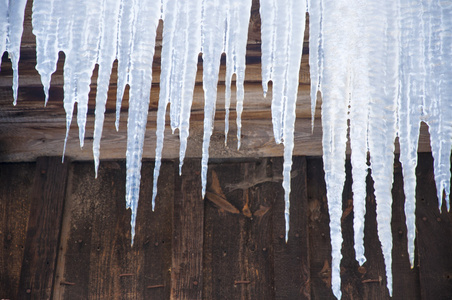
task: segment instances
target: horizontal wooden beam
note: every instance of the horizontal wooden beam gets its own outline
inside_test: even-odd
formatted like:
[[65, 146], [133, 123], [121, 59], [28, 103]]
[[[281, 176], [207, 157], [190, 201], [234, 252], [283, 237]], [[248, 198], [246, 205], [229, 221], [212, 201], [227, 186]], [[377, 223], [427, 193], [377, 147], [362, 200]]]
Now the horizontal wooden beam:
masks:
[[[10, 124], [4, 123], [0, 124], [0, 162], [34, 161], [38, 156], [53, 156], [62, 154], [65, 131], [64, 122], [46, 123], [24, 123]], [[242, 127], [241, 150], [236, 150], [237, 143], [235, 122], [231, 123], [228, 145], [224, 145], [224, 120], [215, 120], [215, 126], [210, 145], [210, 158], [276, 157], [283, 155], [283, 146], [275, 144], [271, 119], [243, 119]], [[311, 120], [306, 118], [299, 118], [296, 122], [294, 155], [322, 156], [322, 132], [320, 119], [316, 119], [313, 133], [311, 133]], [[124, 159], [126, 151], [126, 118], [123, 116], [119, 132], [114, 131], [114, 119], [109, 114], [105, 121], [106, 126], [101, 143], [101, 159]], [[74, 124], [70, 130], [66, 153], [73, 160], [92, 160], [92, 148], [93, 120], [91, 116], [87, 122], [85, 145], [81, 150], [79, 146], [77, 126]], [[201, 157], [202, 153], [203, 121], [192, 119], [186, 157]], [[172, 134], [170, 129], [167, 125], [163, 153], [163, 159], [176, 159], [179, 155], [179, 140], [178, 133]], [[143, 159], [154, 159], [155, 153], [155, 122], [148, 122], [143, 153]], [[422, 125], [419, 143], [419, 152], [430, 152], [429, 136], [427, 126]], [[395, 151], [398, 152], [397, 142]], [[347, 152], [350, 153], [349, 146]]]

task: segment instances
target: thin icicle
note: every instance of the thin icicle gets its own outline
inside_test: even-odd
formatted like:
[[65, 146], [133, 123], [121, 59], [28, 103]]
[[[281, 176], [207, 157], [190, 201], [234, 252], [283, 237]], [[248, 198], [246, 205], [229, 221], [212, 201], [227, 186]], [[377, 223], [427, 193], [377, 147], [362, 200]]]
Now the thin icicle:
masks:
[[203, 86], [205, 103], [204, 108], [204, 127], [202, 151], [201, 172], [202, 192], [203, 199], [206, 191], [207, 175], [207, 168], [209, 153], [210, 138], [212, 134], [216, 103], [218, 76], [221, 55], [224, 49], [225, 31], [225, 26], [227, 6], [228, 2], [221, 0], [217, 0], [211, 1], [203, 0], [202, 30], [203, 74]]
[[225, 144], [227, 144], [227, 137], [229, 129], [229, 112], [231, 93], [231, 83], [233, 74], [236, 74], [236, 108], [237, 118], [236, 122], [237, 126], [237, 149], [240, 149], [241, 139], [241, 115], [243, 110], [244, 90], [245, 64], [248, 27], [250, 17], [251, 1], [235, 0], [231, 0], [227, 15], [226, 26], [225, 49], [226, 56], [225, 103]]
[[116, 108], [116, 118], [115, 125], [117, 132], [119, 129], [119, 125], [122, 101], [126, 86], [129, 82], [130, 74], [130, 63], [134, 34], [135, 36], [134, 24], [137, 4], [138, 0], [126, 1], [128, 0], [119, 0], [121, 1], [119, 13], [119, 21], [117, 27], [117, 57], [118, 61], [117, 72], [118, 76], [117, 83]]
[[[262, 23], [261, 29], [262, 41], [262, 72], [264, 95], [267, 91], [268, 81], [273, 80], [272, 101], [272, 120], [275, 139], [277, 143], [284, 142], [284, 154], [283, 185], [285, 192], [285, 211], [286, 241], [288, 241], [290, 205], [290, 173], [291, 169], [296, 115], [296, 104], [299, 81], [299, 71], [303, 46], [306, 8], [306, 1], [290, 1], [261, 0], [261, 6], [260, 10]], [[288, 20], [285, 22], [279, 22], [275, 20]]]
[[93, 154], [95, 166], [95, 176], [97, 177], [99, 163], [100, 147], [100, 141], [102, 136], [105, 108], [108, 96], [108, 92], [112, 67], [114, 61], [116, 57], [117, 39], [119, 18], [120, 0], [102, 0], [102, 16], [100, 26], [100, 34], [97, 58], [97, 62], [99, 66], [97, 82], [96, 105], [95, 112], [95, 120], [93, 140]]
[[12, 64], [13, 76], [13, 82], [12, 86], [14, 103], [15, 106], [17, 102], [18, 84], [18, 64], [20, 56], [20, 48], [23, 29], [24, 12], [25, 10], [26, 0], [20, 0], [12, 1], [4, 0], [0, 2], [0, 70], [1, 68], [1, 58], [6, 50], [7, 52]]
[[309, 4], [308, 8], [309, 12], [309, 57], [310, 75], [311, 89], [310, 93], [311, 103], [311, 133], [314, 129], [315, 114], [317, 99], [317, 94], [321, 89], [321, 73], [323, 70], [323, 47], [322, 43], [323, 9], [323, 0], [309, 0]]

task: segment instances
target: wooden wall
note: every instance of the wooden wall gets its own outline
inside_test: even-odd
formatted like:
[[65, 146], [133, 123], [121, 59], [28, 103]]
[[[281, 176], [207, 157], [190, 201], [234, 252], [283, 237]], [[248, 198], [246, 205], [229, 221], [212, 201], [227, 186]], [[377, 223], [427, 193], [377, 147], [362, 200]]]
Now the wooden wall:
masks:
[[[186, 160], [182, 177], [178, 176], [177, 162], [164, 161], [159, 181], [159, 191], [155, 213], [151, 207], [153, 162], [143, 162], [142, 185], [134, 246], [130, 245], [130, 211], [125, 209], [125, 161], [102, 161], [98, 179], [94, 179], [93, 163], [89, 162], [61, 163], [60, 158], [44, 157], [33, 163], [0, 163], [0, 299], [300, 299], [333, 299], [330, 287], [330, 240], [322, 161], [320, 157], [294, 157], [291, 202], [291, 228], [288, 244], [284, 242], [283, 190], [281, 186], [282, 158], [213, 161], [210, 165], [207, 199], [203, 201], [200, 194], [200, 159]], [[400, 162], [395, 161], [393, 218], [392, 227], [394, 242], [393, 257], [394, 299], [452, 299], [452, 213], [438, 212], [431, 154], [419, 154], [417, 197], [417, 231], [415, 268], [410, 269], [407, 253], [403, 187]], [[376, 230], [375, 203], [372, 191], [372, 180], [368, 178], [368, 188], [365, 239], [367, 261], [361, 268], [354, 259], [353, 240], [353, 208], [349, 162], [347, 163], [347, 180], [343, 195], [343, 234], [342, 289], [345, 299], [389, 299], [385, 281], [384, 265]]]

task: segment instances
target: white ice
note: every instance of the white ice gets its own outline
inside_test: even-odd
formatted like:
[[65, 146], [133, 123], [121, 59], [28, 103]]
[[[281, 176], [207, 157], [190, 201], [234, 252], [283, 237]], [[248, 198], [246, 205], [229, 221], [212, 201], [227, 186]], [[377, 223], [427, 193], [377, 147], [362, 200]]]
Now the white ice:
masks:
[[[294, 135], [296, 115], [296, 104], [299, 81], [299, 74], [303, 45], [306, 9], [306, 1], [298, 1], [286, 0], [282, 1], [270, 0], [260, 0], [262, 48], [262, 82], [265, 96], [268, 89], [268, 82], [272, 81], [273, 85], [272, 92], [272, 120], [275, 139], [276, 143], [284, 142], [283, 187], [285, 191], [285, 215], [286, 241], [288, 240], [290, 207], [290, 193], [292, 158], [294, 143]], [[280, 20], [287, 20], [281, 23]]]
[[161, 60], [161, 65], [166, 67], [161, 69], [159, 104], [157, 118], [155, 168], [154, 167], [153, 188], [152, 204], [153, 210], [155, 205], [155, 198], [157, 194], [157, 185], [160, 169], [163, 146], [165, 125], [166, 109], [169, 103], [171, 103], [170, 111], [171, 125], [173, 132], [178, 128], [180, 140], [179, 172], [181, 172], [186, 150], [189, 133], [189, 126], [192, 101], [197, 69], [198, 57], [201, 50], [201, 22], [202, 0], [192, 1], [191, 2], [185, 1], [169, 0], [164, 2], [163, 9], [163, 36]]
[[20, 48], [23, 29], [24, 12], [25, 10], [26, 0], [18, 0], [14, 1], [6, 0], [1, 0], [0, 3], [0, 70], [1, 68], [1, 58], [5, 52], [7, 52], [12, 64], [13, 76], [13, 82], [12, 86], [13, 92], [14, 106], [17, 102], [18, 84], [18, 64], [20, 56]]

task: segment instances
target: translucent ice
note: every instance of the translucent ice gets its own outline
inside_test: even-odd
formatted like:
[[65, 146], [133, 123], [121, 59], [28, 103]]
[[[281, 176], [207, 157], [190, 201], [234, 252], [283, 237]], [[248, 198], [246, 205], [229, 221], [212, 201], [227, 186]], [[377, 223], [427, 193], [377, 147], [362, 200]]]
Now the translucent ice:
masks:
[[17, 1], [2, 0], [0, 3], [0, 60], [6, 50], [12, 63], [13, 75], [13, 82], [12, 87], [13, 91], [14, 105], [17, 103], [18, 80], [18, 64], [20, 56], [20, 47], [23, 28], [24, 12], [25, 10], [26, 0], [15, 0]]
[[180, 146], [180, 163], [179, 172], [181, 172], [186, 149], [189, 132], [189, 125], [191, 108], [197, 68], [198, 58], [201, 48], [201, 21], [202, 1], [182, 1], [170, 0], [163, 3], [163, 19], [164, 23], [161, 62], [162, 66], [166, 66], [161, 70], [159, 104], [157, 116], [156, 147], [155, 164], [153, 182], [153, 191], [152, 206], [154, 208], [157, 191], [157, 184], [161, 163], [161, 158], [163, 147], [166, 109], [169, 103], [171, 103], [170, 111], [171, 115], [171, 126], [173, 131], [179, 128]]
[[[294, 144], [294, 134], [296, 114], [296, 104], [299, 81], [299, 74], [303, 45], [306, 9], [306, 1], [298, 1], [286, 0], [282, 1], [272, 0], [260, 0], [260, 10], [262, 23], [261, 27], [262, 45], [262, 82], [265, 96], [267, 92], [269, 80], [273, 82], [272, 99], [272, 119], [274, 136], [277, 143], [284, 143], [283, 185], [285, 192], [285, 204], [286, 242], [288, 238], [290, 206], [290, 173], [292, 165], [292, 156]], [[280, 20], [287, 20], [281, 23]]]

